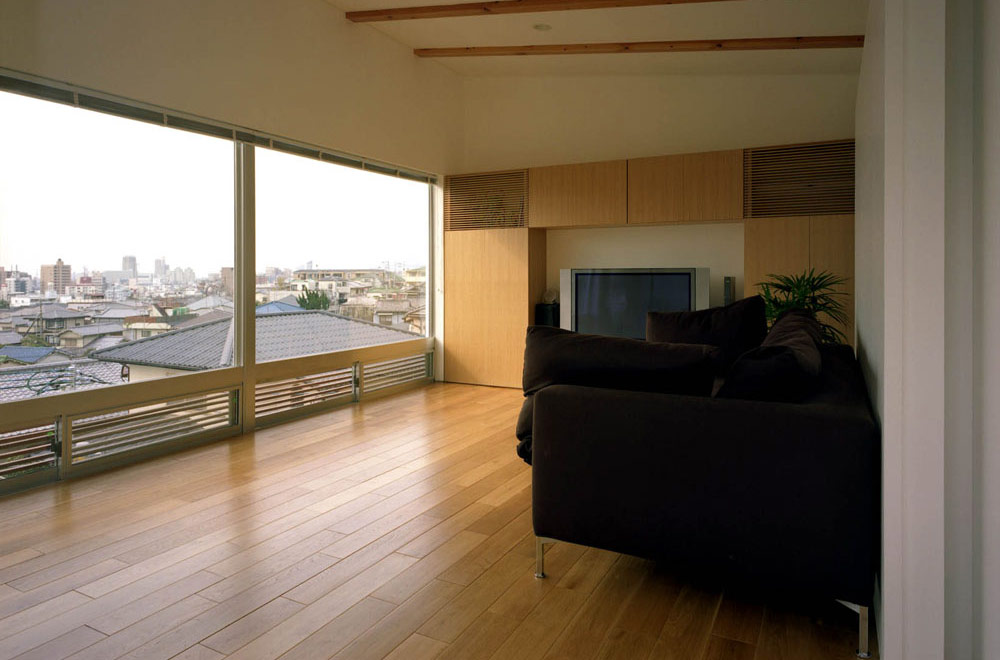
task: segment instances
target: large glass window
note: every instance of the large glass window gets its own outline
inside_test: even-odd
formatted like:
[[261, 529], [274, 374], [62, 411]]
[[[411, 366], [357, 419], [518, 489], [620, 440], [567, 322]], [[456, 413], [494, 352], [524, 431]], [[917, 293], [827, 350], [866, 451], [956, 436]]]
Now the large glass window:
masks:
[[230, 141], [3, 92], [0, 94], [0, 402], [232, 365], [233, 288], [234, 148]]
[[427, 184], [264, 149], [256, 150], [256, 354], [260, 362], [410, 340], [427, 335], [427, 300], [429, 191]]

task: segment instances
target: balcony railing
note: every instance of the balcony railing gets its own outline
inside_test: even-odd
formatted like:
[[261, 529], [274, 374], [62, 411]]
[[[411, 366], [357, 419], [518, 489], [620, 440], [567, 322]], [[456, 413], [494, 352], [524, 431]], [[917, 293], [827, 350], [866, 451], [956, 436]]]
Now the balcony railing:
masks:
[[[433, 381], [433, 339], [422, 338], [398, 343], [257, 364], [252, 370], [232, 367], [122, 385], [120, 367], [106, 363], [79, 362], [0, 370], [0, 493], [88, 473], [236, 435], [258, 426], [273, 424]], [[251, 421], [240, 419], [247, 409], [255, 411]], [[253, 406], [241, 405], [245, 396], [253, 397]], [[245, 374], [253, 372], [253, 383], [244, 382]]]

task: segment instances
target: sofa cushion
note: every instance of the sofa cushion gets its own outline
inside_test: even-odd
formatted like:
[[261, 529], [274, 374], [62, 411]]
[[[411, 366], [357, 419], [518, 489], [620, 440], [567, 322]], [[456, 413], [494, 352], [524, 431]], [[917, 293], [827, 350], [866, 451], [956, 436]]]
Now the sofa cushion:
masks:
[[524, 394], [531, 394], [548, 385], [557, 384], [587, 385], [618, 389], [708, 396], [711, 392], [714, 378], [719, 369], [720, 351], [712, 345], [680, 343], [652, 343], [640, 340], [577, 333], [547, 326], [530, 326], [527, 331], [523, 376]]
[[647, 312], [646, 340], [650, 342], [668, 342], [718, 345], [726, 365], [732, 364], [740, 355], [753, 348], [760, 346], [767, 333], [764, 300], [759, 296], [752, 296], [735, 302], [727, 306], [687, 312]]
[[777, 320], [760, 346], [741, 355], [731, 367], [722, 386], [717, 393], [717, 397], [790, 402], [801, 401], [815, 390], [822, 364], [820, 349], [820, 325], [809, 312], [794, 310], [785, 313]]
[[534, 393], [548, 385], [567, 384], [630, 390], [710, 396], [716, 375], [721, 369], [721, 353], [716, 347], [705, 345], [654, 343], [638, 340], [576, 333], [546, 326], [530, 326], [527, 331], [523, 378], [525, 398], [518, 419], [515, 433], [518, 440], [517, 454], [531, 464], [532, 422]]

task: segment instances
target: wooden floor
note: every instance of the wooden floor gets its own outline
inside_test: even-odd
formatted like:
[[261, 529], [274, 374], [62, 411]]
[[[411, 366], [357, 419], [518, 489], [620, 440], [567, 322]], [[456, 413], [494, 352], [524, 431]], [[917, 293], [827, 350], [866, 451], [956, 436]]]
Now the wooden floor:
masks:
[[530, 505], [530, 469], [514, 455], [513, 428], [521, 397], [519, 391], [456, 385], [434, 385], [82, 480], [55, 485], [0, 499], [0, 658], [172, 658], [311, 659], [535, 658], [808, 659], [854, 657], [856, 616], [835, 603], [803, 612], [764, 606], [750, 597], [690, 585], [663, 565], [561, 542], [547, 547], [547, 580], [534, 579]]

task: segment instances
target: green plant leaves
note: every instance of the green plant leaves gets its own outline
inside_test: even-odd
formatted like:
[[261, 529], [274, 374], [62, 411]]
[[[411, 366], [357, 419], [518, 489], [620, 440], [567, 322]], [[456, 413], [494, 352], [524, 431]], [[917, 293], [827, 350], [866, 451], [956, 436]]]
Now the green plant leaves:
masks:
[[812, 313], [820, 323], [822, 341], [829, 343], [847, 343], [846, 336], [830, 322], [844, 324], [849, 321], [843, 299], [848, 294], [835, 289], [848, 280], [827, 271], [817, 272], [813, 268], [796, 275], [767, 274], [768, 280], [759, 283], [761, 295], [765, 302], [765, 312], [769, 328], [779, 316], [787, 310], [796, 309], [806, 310]]

